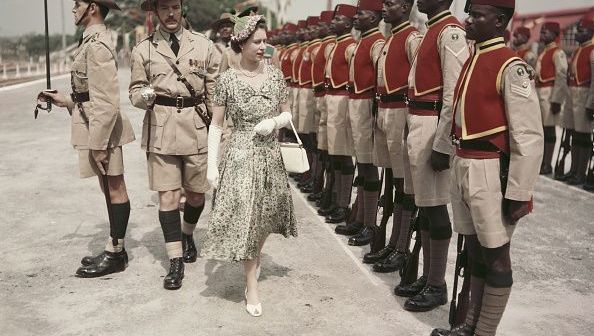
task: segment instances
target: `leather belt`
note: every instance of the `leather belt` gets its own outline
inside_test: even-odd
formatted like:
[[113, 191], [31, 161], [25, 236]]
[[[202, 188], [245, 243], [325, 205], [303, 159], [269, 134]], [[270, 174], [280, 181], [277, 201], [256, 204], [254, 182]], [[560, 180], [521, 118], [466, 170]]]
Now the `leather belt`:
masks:
[[403, 93], [397, 94], [399, 93], [387, 94], [378, 94], [380, 93], [376, 94], [376, 100], [382, 103], [391, 103], [406, 102], [407, 96], [407, 95]]
[[320, 84], [322, 85], [318, 85], [314, 87], [313, 88], [313, 92], [316, 93], [321, 93], [326, 91], [326, 85], [324, 84]]
[[179, 109], [196, 106], [204, 103], [204, 99], [202, 96], [198, 97], [185, 97], [179, 96], [174, 98], [172, 97], [157, 95], [155, 99], [155, 105], [167, 106], [171, 107], [175, 107]]
[[473, 140], [464, 140], [458, 139], [452, 136], [452, 142], [457, 148], [465, 150], [469, 150], [489, 152], [500, 152], [499, 148], [489, 141]]
[[442, 109], [443, 103], [442, 101], [423, 101], [407, 100], [407, 106], [411, 109], [422, 110], [431, 111], [435, 111], [439, 113]]
[[71, 98], [74, 103], [82, 103], [90, 101], [90, 97], [89, 92], [82, 92], [78, 93], [75, 92], [71, 93]]

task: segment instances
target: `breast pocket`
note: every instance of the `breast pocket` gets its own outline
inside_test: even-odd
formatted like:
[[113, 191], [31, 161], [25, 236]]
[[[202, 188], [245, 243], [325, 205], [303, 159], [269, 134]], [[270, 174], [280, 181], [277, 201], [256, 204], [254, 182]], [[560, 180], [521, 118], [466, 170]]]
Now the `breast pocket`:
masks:
[[151, 111], [146, 111], [143, 123], [143, 128], [142, 141], [143, 145], [148, 147], [148, 149], [161, 149], [163, 142], [164, 126], [167, 120], [168, 116], [166, 113], [159, 113], [162, 111]]
[[84, 92], [88, 91], [88, 78], [86, 64], [83, 62], [78, 61], [73, 63], [71, 67], [71, 74], [74, 85], [75, 90], [78, 92]]

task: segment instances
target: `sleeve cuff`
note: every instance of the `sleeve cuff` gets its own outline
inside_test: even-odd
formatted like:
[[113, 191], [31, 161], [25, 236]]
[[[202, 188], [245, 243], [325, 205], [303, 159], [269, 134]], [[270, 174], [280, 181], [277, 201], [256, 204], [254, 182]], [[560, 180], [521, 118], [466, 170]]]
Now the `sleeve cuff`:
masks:
[[512, 188], [508, 186], [505, 196], [506, 199], [517, 201], [528, 201], [532, 198], [533, 194], [531, 191]]

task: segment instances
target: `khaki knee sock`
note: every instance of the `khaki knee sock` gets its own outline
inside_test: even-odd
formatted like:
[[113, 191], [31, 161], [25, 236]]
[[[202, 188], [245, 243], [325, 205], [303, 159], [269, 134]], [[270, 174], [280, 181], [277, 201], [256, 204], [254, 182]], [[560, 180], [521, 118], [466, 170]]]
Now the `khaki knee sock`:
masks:
[[470, 289], [470, 302], [468, 311], [466, 317], [465, 323], [472, 326], [476, 326], [481, 310], [482, 300], [484, 293], [485, 280], [486, 279], [474, 276], [471, 276]]
[[444, 239], [440, 240], [432, 239], [430, 241], [430, 259], [429, 261], [430, 265], [428, 277], [428, 284], [435, 286], [441, 286], [445, 284], [445, 275], [447, 263], [448, 251], [450, 239]]
[[430, 234], [428, 229], [421, 229], [421, 238], [423, 254], [423, 274], [425, 276], [429, 276], [430, 262], [431, 247], [430, 242]]
[[511, 287], [501, 288], [496, 288], [485, 284], [480, 314], [475, 331], [475, 336], [492, 336], [496, 335], [497, 328], [500, 322], [506, 307], [511, 291]]

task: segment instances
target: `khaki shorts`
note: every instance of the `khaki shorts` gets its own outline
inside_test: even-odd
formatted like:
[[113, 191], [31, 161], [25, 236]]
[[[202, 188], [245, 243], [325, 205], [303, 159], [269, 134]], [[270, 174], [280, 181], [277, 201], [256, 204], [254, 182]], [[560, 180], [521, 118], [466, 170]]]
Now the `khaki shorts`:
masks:
[[354, 145], [355, 156], [358, 163], [368, 164], [369, 163], [373, 163], [373, 125], [374, 123], [372, 113], [372, 99], [349, 99], [348, 118]]
[[316, 97], [316, 105], [319, 112], [320, 117], [318, 125], [317, 137], [318, 149], [324, 151], [328, 150], [327, 126], [328, 110], [327, 112], [326, 100], [325, 95], [321, 97]]
[[[79, 170], [80, 178], [87, 178], [100, 175], [100, 172], [88, 149], [78, 149], [79, 159]], [[108, 155], [109, 159], [107, 173], [108, 176], [116, 176], [123, 175], [124, 173], [123, 154], [122, 147], [118, 146], [119, 147], [109, 148], [108, 151]]]
[[207, 153], [203, 153], [191, 155], [167, 155], [150, 153], [148, 163], [149, 188], [154, 191], [170, 191], [179, 189], [183, 187], [186, 190], [197, 193], [206, 193], [210, 188], [206, 178], [207, 170]]
[[393, 170], [393, 176], [396, 178], [404, 178], [403, 149], [403, 134], [406, 121], [406, 115], [407, 109], [389, 109], [379, 108], [376, 125], [374, 132], [374, 164], [379, 167], [390, 168]]
[[353, 152], [353, 147], [351, 131], [348, 119], [349, 97], [342, 95], [326, 95], [328, 116], [327, 127], [328, 151], [330, 155], [343, 156], [352, 156]]
[[571, 117], [566, 118], [564, 115], [564, 121], [566, 121], [566, 125], [570, 124], [571, 127], [565, 126], [567, 127], [581, 133], [591, 133], [594, 129], [594, 122], [589, 120], [586, 114], [585, 108], [587, 101], [589, 92], [589, 88], [585, 87], [570, 87], [569, 93], [565, 108], [563, 112]]
[[299, 92], [299, 105], [298, 109], [299, 113], [299, 122], [298, 129], [299, 133], [308, 134], [313, 133], [317, 131], [317, 126], [315, 123], [315, 118], [316, 110], [314, 97], [312, 88], [301, 88]]
[[455, 157], [453, 164], [453, 180], [451, 192], [454, 223], [453, 228], [456, 232], [466, 235], [477, 235], [479, 241], [484, 248], [497, 248], [510, 242], [515, 226], [509, 224], [502, 211], [502, 195], [499, 174], [499, 159], [470, 159]]
[[434, 140], [438, 122], [438, 116], [420, 116], [408, 114], [407, 116], [408, 134], [406, 140], [406, 144], [408, 165], [405, 164], [405, 169], [409, 169], [409, 172], [405, 172], [405, 180], [410, 176], [406, 191], [404, 192], [415, 195], [415, 204], [420, 207], [430, 207], [434, 206], [445, 205], [450, 202], [450, 195], [451, 173], [450, 169], [440, 172], [435, 172], [430, 165], [430, 159]]
[[543, 127], [561, 126], [561, 113], [554, 115], [550, 112], [550, 97], [552, 93], [552, 87], [545, 87], [543, 88], [537, 88], [537, 94], [538, 94], [541, 111], [542, 119]]

